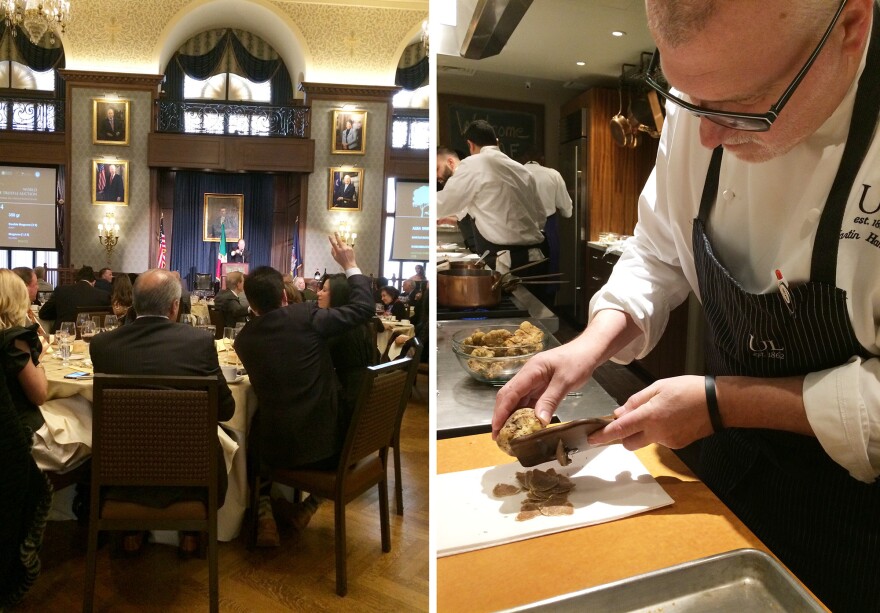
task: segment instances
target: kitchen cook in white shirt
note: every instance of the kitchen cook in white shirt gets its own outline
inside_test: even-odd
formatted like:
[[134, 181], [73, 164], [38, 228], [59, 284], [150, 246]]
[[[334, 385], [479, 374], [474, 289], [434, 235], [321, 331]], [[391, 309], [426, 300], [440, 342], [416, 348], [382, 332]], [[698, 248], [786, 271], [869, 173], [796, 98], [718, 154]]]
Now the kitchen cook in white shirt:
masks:
[[[763, 293], [776, 291], [775, 269], [780, 269], [791, 286], [809, 280], [813, 243], [819, 219], [846, 144], [858, 76], [841, 104], [817, 132], [785, 155], [759, 164], [750, 164], [726, 155], [719, 182], [720, 198], [708, 219], [715, 253], [748, 293]], [[615, 356], [615, 361], [626, 363], [647, 354], [659, 341], [671, 311], [693, 291], [699, 296], [691, 239], [692, 221], [698, 213], [704, 180], [712, 151], [699, 145], [699, 120], [673, 104], [667, 104], [667, 120], [660, 142], [656, 167], [640, 196], [638, 224], [606, 286], [592, 298], [590, 315], [607, 308], [628, 311], [644, 334]], [[869, 483], [880, 475], [880, 359], [852, 357], [846, 364], [806, 375], [802, 397], [809, 423], [826, 452], [855, 478]], [[841, 231], [837, 269], [837, 286], [846, 292], [849, 316], [860, 344], [870, 353], [880, 355], [880, 136], [876, 133], [850, 193]]]
[[552, 168], [545, 167], [533, 160], [523, 165], [530, 172], [535, 180], [537, 192], [540, 199], [545, 217], [548, 217], [556, 213], [563, 218], [569, 218], [572, 214], [572, 202], [563, 178], [559, 172]]
[[[460, 161], [452, 176], [448, 178], [442, 191], [437, 193], [437, 218], [455, 216], [460, 220], [467, 214], [473, 217], [476, 226], [481, 235], [493, 243], [501, 245], [539, 245], [544, 239], [541, 230], [546, 220], [535, 185], [535, 180], [523, 166], [511, 159], [496, 146], [482, 146], [479, 152]], [[529, 261], [535, 261], [543, 257], [541, 250], [537, 248], [529, 251]], [[499, 271], [504, 271], [504, 266], [510, 266], [506, 254], [498, 259]]]

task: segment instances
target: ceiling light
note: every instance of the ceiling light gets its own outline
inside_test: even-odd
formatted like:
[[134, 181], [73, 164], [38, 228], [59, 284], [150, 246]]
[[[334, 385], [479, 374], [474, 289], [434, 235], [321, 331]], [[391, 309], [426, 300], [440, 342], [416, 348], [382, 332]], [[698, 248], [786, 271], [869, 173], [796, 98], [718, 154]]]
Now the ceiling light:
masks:
[[612, 31], [611, 34], [615, 37], [622, 37], [626, 35], [626, 32], [622, 31]]
[[585, 62], [583, 61], [578, 61], [577, 60], [576, 65], [581, 66], [585, 66]]

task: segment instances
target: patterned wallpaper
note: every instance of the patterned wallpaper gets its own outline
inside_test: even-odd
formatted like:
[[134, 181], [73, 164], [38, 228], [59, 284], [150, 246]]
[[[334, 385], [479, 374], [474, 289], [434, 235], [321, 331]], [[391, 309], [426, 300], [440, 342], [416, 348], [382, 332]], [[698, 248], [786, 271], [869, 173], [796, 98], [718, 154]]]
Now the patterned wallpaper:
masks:
[[[323, 273], [324, 267], [329, 272], [339, 272], [338, 265], [331, 256], [327, 236], [337, 229], [341, 220], [346, 219], [353, 232], [358, 234], [355, 246], [358, 264], [364, 273], [378, 276], [381, 260], [381, 226], [383, 218], [384, 168], [384, 157], [387, 123], [387, 103], [363, 103], [357, 107], [367, 111], [365, 155], [331, 154], [332, 114], [341, 105], [321, 100], [314, 103], [312, 109], [312, 137], [315, 141], [315, 172], [309, 176], [306, 241], [306, 250], [304, 254], [304, 275], [312, 275], [316, 268]], [[330, 167], [347, 166], [363, 168], [362, 210], [358, 212], [328, 211]]]
[[[71, 265], [78, 267], [87, 264], [98, 270], [106, 265], [106, 252], [97, 239], [97, 227], [108, 209], [113, 210], [120, 229], [120, 241], [113, 251], [110, 265], [115, 271], [140, 272], [150, 267], [149, 256], [149, 222], [150, 184], [146, 135], [150, 132], [151, 98], [149, 91], [114, 91], [120, 98], [130, 100], [131, 137], [129, 146], [92, 145], [92, 99], [104, 97], [108, 89], [73, 88], [71, 101], [71, 156], [72, 164], [69, 174], [71, 190], [71, 212], [70, 216], [71, 238]], [[112, 157], [129, 162], [129, 206], [91, 205], [91, 183], [92, 159]]]
[[[413, 29], [428, 17], [428, 0], [424, 0], [424, 11], [319, 4], [278, 0], [240, 0], [241, 10], [247, 10], [246, 5], [253, 2], [272, 6], [289, 17], [304, 38], [300, 42], [309, 53], [313, 64], [305, 67], [305, 79], [311, 81], [356, 84], [391, 84], [399, 58], [396, 53]], [[206, 3], [196, 0], [77, 0], [72, 7], [73, 16], [63, 40], [68, 68], [160, 73], [164, 67], [156, 66], [154, 54], [161, 42], [160, 37], [167, 28], [173, 29], [177, 20], [192, 9]], [[228, 26], [235, 26], [235, 15], [230, 13]]]

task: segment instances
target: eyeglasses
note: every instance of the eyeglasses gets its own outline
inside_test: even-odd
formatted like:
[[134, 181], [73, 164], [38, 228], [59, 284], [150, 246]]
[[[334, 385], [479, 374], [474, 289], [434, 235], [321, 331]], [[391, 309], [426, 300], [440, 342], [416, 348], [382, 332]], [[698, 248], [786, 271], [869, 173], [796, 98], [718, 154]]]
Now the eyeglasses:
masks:
[[668, 86], [661, 83], [658, 79], [660, 72], [660, 50], [655, 50], [647, 70], [645, 81], [649, 86], [666, 99], [687, 110], [698, 117], [707, 119], [717, 124], [727, 128], [745, 131], [759, 132], [768, 131], [811, 67], [828, 39], [848, 0], [842, 0], [830, 24], [815, 49], [789, 86], [785, 90], [776, 103], [771, 106], [769, 111], [763, 114], [751, 113], [741, 113], [713, 110], [692, 104], [670, 93]]

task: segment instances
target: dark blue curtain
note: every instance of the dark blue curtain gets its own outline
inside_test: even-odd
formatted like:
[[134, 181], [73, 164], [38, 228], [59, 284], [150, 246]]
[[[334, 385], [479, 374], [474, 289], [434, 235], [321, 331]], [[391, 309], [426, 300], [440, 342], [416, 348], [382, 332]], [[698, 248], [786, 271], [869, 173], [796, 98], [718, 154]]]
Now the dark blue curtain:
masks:
[[[267, 174], [229, 174], [186, 172], [176, 172], [173, 211], [174, 211], [170, 266], [172, 270], [178, 270], [192, 289], [195, 273], [214, 273], [219, 243], [203, 241], [204, 216], [204, 193], [235, 194], [244, 194], [243, 225], [244, 237], [251, 254], [249, 262], [251, 270], [257, 266], [270, 264], [274, 200], [274, 177]], [[230, 243], [228, 251], [234, 247]]]

